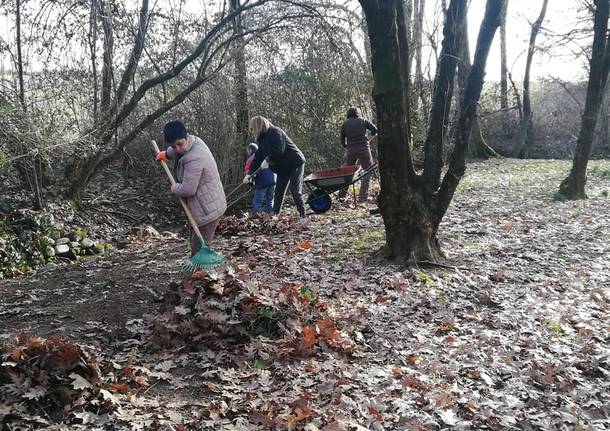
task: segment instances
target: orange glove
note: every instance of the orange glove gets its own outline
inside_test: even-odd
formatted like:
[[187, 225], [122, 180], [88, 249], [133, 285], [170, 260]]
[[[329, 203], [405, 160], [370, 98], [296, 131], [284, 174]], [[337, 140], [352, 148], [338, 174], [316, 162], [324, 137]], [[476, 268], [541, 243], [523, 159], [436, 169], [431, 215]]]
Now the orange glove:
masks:
[[156, 155], [155, 160], [160, 161], [168, 161], [169, 159], [167, 156], [167, 155], [166, 151], [161, 151]]

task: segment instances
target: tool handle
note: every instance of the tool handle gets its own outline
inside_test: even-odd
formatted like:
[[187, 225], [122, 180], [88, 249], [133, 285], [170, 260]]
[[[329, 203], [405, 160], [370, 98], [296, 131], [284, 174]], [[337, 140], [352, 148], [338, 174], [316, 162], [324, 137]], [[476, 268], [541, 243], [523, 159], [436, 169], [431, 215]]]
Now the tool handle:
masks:
[[[186, 203], [184, 199], [180, 197], [179, 200], [195, 233], [202, 244], [205, 244], [205, 242], [195, 220], [194, 219], [191, 212]], [[167, 165], [166, 160], [160, 160], [163, 167], [172, 186], [176, 184], [170, 169]], [[151, 140], [151, 145], [155, 152], [155, 156], [160, 152], [159, 148], [154, 140]]]

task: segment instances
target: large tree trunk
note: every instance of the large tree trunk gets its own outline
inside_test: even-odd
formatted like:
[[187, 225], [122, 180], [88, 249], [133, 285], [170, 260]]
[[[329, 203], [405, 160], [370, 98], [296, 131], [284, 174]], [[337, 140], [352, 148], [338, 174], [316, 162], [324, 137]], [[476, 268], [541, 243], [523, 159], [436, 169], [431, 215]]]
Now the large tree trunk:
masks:
[[405, 52], [406, 37], [401, 37], [399, 42], [398, 21], [402, 4], [400, 0], [388, 0], [381, 2], [373, 0], [360, 0], [367, 22], [372, 54], [371, 62], [374, 80], [373, 96], [377, 109], [377, 118], [379, 129], [379, 153], [381, 190], [378, 201], [386, 231], [385, 255], [389, 258], [403, 258], [413, 260], [436, 260], [441, 257], [439, 245], [433, 232], [433, 226], [424, 201], [424, 196], [415, 184], [415, 174], [408, 145], [409, 137], [406, 130], [404, 90], [408, 85], [401, 73], [401, 52]]
[[593, 143], [595, 128], [601, 103], [605, 89], [610, 68], [610, 45], [607, 37], [609, 12], [610, 6], [608, 0], [595, 1], [594, 37], [590, 65], [590, 71], [585, 104], [585, 108], [583, 114], [572, 166], [570, 174], [561, 183], [559, 189], [560, 193], [570, 200], [585, 199], [586, 171]]
[[500, 100], [501, 118], [503, 133], [506, 137], [510, 135], [510, 126], [508, 100], [508, 75], [507, 58], [506, 35], [506, 21], [508, 4], [508, 0], [507, 0], [502, 10], [500, 26], [500, 46], [501, 56], [500, 60], [501, 64], [500, 89]]
[[[409, 261], [436, 261], [443, 257], [437, 237], [438, 227], [446, 211], [465, 168], [467, 141], [480, 96], [489, 48], [499, 22], [500, 11], [504, 0], [488, 0], [484, 19], [481, 28], [472, 72], [469, 78], [462, 107], [458, 137], [449, 171], [445, 176], [438, 192], [432, 190], [424, 183], [424, 178], [432, 178], [428, 172], [419, 177], [414, 171], [405, 120], [406, 103], [403, 95], [405, 78], [403, 74], [401, 44], [407, 44], [403, 32], [398, 31], [401, 2], [397, 0], [359, 0], [366, 16], [372, 51], [372, 68], [374, 80], [373, 96], [377, 107], [379, 130], [379, 150], [381, 189], [378, 203], [384, 222], [386, 233], [386, 244], [383, 250], [388, 258], [403, 258]], [[445, 53], [449, 55], [455, 34], [450, 28], [455, 25], [450, 14], [459, 12], [464, 5], [463, 0], [452, 0], [445, 24], [450, 27], [444, 30], [447, 40], [443, 42]], [[438, 165], [429, 164], [428, 169], [440, 173], [443, 161], [436, 158]], [[448, 73], [452, 73], [448, 57], [440, 67]], [[440, 90], [440, 82], [434, 97], [446, 97], [447, 93]], [[430, 153], [437, 143], [434, 139], [428, 148]], [[435, 106], [441, 106], [441, 100], [434, 100]], [[455, 66], [451, 80], [455, 78]]]
[[541, 11], [536, 21], [532, 24], [528, 48], [523, 84], [523, 113], [520, 124], [518, 136], [512, 151], [514, 157], [525, 158], [528, 156], [532, 141], [533, 118], [533, 114], [531, 106], [530, 93], [530, 75], [531, 65], [536, 46], [536, 39], [542, 25], [546, 12], [548, 0], [543, 0]]

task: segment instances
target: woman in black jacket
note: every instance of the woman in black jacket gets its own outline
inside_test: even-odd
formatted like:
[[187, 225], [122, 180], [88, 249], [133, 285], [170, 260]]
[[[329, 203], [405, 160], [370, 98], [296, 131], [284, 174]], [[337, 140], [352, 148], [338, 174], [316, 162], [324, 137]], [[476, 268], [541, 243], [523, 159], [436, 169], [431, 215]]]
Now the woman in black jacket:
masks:
[[243, 182], [248, 182], [253, 173], [260, 167], [264, 168], [268, 167], [277, 174], [273, 211], [277, 215], [281, 210], [288, 185], [302, 221], [306, 221], [304, 202], [301, 195], [302, 189], [305, 158], [300, 150], [291, 140], [282, 129], [274, 126], [266, 117], [256, 116], [249, 120], [249, 128], [258, 145], [258, 149]]

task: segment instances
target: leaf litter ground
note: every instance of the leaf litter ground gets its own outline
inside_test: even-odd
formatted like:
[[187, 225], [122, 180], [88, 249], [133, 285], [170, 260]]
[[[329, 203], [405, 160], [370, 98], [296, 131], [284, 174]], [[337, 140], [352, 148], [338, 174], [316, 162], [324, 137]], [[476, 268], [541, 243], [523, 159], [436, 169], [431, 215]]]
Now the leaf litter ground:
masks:
[[129, 248], [104, 257], [1, 283], [0, 422], [12, 429], [244, 429], [312, 430], [411, 429], [606, 429], [610, 423], [610, 368], [608, 306], [610, 291], [610, 183], [608, 162], [594, 162], [587, 189], [591, 199], [580, 202], [557, 202], [551, 196], [570, 165], [564, 161], [502, 161], [473, 163], [439, 231], [449, 267], [406, 268], [369, 258], [384, 242], [381, 218], [368, 215], [368, 208], [352, 208], [343, 204], [301, 229], [291, 216], [277, 219], [226, 219], [215, 246], [229, 258], [232, 267], [213, 276], [202, 273], [188, 279], [178, 271], [187, 251], [184, 242], [171, 235], [136, 238]]

